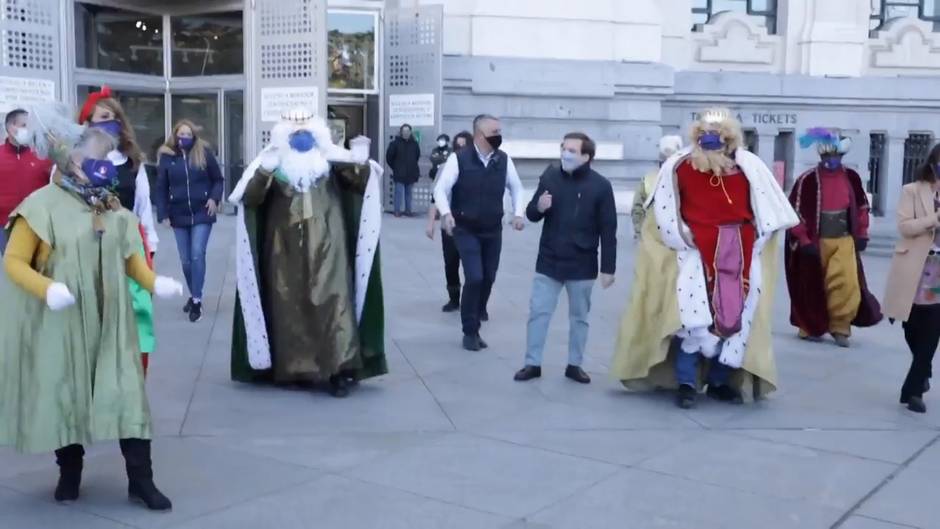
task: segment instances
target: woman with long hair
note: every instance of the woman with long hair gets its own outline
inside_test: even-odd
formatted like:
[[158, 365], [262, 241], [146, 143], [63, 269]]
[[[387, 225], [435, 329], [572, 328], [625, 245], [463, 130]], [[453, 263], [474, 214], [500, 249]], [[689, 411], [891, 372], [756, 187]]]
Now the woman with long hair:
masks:
[[893, 254], [884, 303], [884, 312], [891, 322], [901, 320], [906, 342], [912, 354], [912, 361], [900, 393], [900, 402], [913, 412], [926, 413], [923, 396], [929, 389], [929, 380], [932, 374], [932, 361], [940, 339], [940, 177], [940, 143], [933, 148], [924, 165], [919, 168], [915, 181], [904, 186], [897, 209], [897, 224], [900, 237]]
[[[133, 212], [139, 220], [139, 228], [143, 237], [142, 253], [152, 268], [152, 255], [156, 252], [159, 241], [156, 231], [150, 195], [150, 185], [144, 165], [145, 158], [137, 142], [133, 127], [120, 103], [108, 86], [103, 86], [101, 90], [89, 95], [78, 116], [78, 123], [107, 132], [115, 139], [117, 147], [108, 154], [108, 159], [116, 169], [116, 179], [109, 189], [119, 200], [121, 206]], [[131, 278], [128, 279], [136, 319], [144, 372], [148, 369], [149, 355], [155, 351], [156, 341], [153, 320], [153, 304], [149, 293]]]
[[159, 161], [156, 186], [156, 200], [158, 220], [173, 227], [183, 271], [190, 294], [183, 311], [189, 312], [189, 321], [196, 322], [201, 319], [203, 290], [206, 272], [206, 248], [224, 190], [224, 180], [217, 161], [209, 144], [196, 135], [198, 128], [193, 122], [183, 119], [176, 124], [171, 135], [159, 150]]

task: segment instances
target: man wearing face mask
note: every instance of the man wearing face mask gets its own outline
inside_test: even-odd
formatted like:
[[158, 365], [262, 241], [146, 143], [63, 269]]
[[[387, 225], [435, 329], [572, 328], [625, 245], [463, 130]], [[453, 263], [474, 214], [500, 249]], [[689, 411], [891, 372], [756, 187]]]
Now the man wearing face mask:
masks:
[[550, 166], [541, 177], [538, 188], [526, 211], [528, 219], [533, 222], [544, 221], [531, 296], [527, 338], [527, 349], [524, 367], [515, 374], [515, 381], [527, 381], [541, 376], [542, 355], [550, 322], [562, 288], [567, 291], [569, 307], [569, 338], [568, 363], [565, 373], [567, 378], [583, 384], [589, 383], [591, 378], [581, 367], [588, 334], [588, 318], [593, 287], [598, 275], [598, 245], [601, 250], [600, 278], [602, 287], [607, 290], [615, 281], [617, 213], [612, 186], [608, 180], [590, 167], [596, 152], [596, 143], [584, 133], [568, 133], [562, 142], [560, 166]]
[[[26, 127], [28, 113], [22, 109], [16, 109], [6, 114], [5, 122], [6, 140], [0, 149], [0, 227], [7, 225], [9, 215], [27, 196], [49, 183], [51, 164], [48, 160], [40, 159], [30, 147], [31, 136]], [[0, 254], [4, 253], [7, 240], [5, 231], [0, 229]]]
[[395, 183], [394, 198], [394, 216], [401, 217], [403, 207], [405, 217], [412, 217], [412, 197], [413, 185], [419, 180], [420, 174], [418, 162], [420, 158], [420, 147], [413, 134], [412, 126], [404, 123], [400, 128], [399, 135], [389, 144], [386, 154], [386, 162], [392, 171], [392, 179]]
[[465, 148], [450, 157], [441, 172], [434, 193], [435, 204], [441, 214], [443, 229], [454, 237], [464, 270], [465, 282], [461, 304], [461, 314], [463, 333], [463, 347], [473, 352], [488, 347], [480, 336], [481, 317], [488, 301], [498, 268], [502, 242], [503, 201], [506, 190], [511, 193], [514, 213], [512, 224], [515, 230], [524, 230], [525, 223], [523, 217], [525, 210], [522, 185], [512, 159], [498, 148], [502, 145], [501, 123], [497, 118], [486, 114], [475, 117], [473, 124], [473, 148]]
[[791, 301], [791, 323], [799, 328], [799, 337], [811, 341], [820, 341], [829, 332], [840, 347], [848, 347], [852, 326], [865, 327], [877, 324], [882, 318], [879, 302], [868, 290], [860, 254], [867, 247], [870, 208], [867, 195], [857, 172], [844, 166], [841, 160], [851, 147], [850, 139], [841, 137], [837, 131], [821, 128], [813, 128], [800, 138], [801, 147], [808, 148], [816, 144], [821, 162], [796, 180], [789, 200], [800, 216], [801, 223], [788, 232], [785, 257], [787, 280]]
[[707, 385], [707, 396], [719, 401], [733, 403], [759, 398], [775, 390], [776, 376], [771, 339], [771, 308], [777, 261], [777, 234], [797, 224], [798, 218], [769, 168], [755, 155], [744, 149], [740, 124], [727, 109], [711, 109], [692, 125], [691, 144], [664, 163], [646, 206], [651, 213], [643, 225], [637, 253], [634, 285], [629, 309], [624, 318], [611, 371], [627, 388], [677, 387], [676, 404], [685, 410], [694, 406], [700, 388]]

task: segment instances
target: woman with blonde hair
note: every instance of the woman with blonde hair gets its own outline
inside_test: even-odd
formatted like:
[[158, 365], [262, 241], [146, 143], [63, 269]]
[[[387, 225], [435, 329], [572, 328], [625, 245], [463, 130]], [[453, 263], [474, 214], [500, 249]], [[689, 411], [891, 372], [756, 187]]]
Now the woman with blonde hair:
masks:
[[192, 322], [198, 322], [202, 316], [202, 299], [206, 268], [206, 250], [209, 238], [223, 194], [224, 180], [217, 161], [208, 143], [197, 136], [198, 127], [190, 120], [181, 120], [174, 127], [171, 135], [159, 150], [156, 202], [159, 221], [170, 224], [174, 231], [183, 271], [190, 294], [190, 298], [184, 308]]

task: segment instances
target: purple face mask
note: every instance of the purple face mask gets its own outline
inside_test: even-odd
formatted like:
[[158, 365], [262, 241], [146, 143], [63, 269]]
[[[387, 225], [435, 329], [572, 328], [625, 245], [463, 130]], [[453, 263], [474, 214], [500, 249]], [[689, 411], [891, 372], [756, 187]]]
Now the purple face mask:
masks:
[[178, 139], [178, 144], [181, 149], [188, 151], [194, 146], [195, 139], [191, 137], [182, 137]]
[[115, 138], [119, 138], [123, 128], [121, 124], [118, 120], [106, 120], [108, 121], [95, 122], [91, 123], [91, 126], [102, 130], [108, 133]]
[[716, 132], [705, 132], [699, 138], [698, 142], [702, 149], [711, 151], [720, 150], [723, 146], [723, 144], [720, 133]]
[[842, 167], [842, 160], [837, 157], [828, 157], [822, 160], [822, 165], [825, 169], [830, 170], [836, 170]]
[[111, 161], [105, 160], [86, 159], [82, 163], [82, 170], [89, 180], [92, 187], [110, 187], [116, 182], [117, 176], [117, 170]]

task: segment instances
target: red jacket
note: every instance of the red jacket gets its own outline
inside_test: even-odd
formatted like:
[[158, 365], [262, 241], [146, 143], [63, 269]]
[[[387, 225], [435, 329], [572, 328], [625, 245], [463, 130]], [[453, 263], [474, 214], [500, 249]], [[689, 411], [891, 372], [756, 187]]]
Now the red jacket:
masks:
[[15, 146], [8, 140], [0, 146], [0, 228], [7, 224], [10, 213], [28, 196], [33, 192], [50, 183], [51, 161], [41, 159], [29, 148]]

